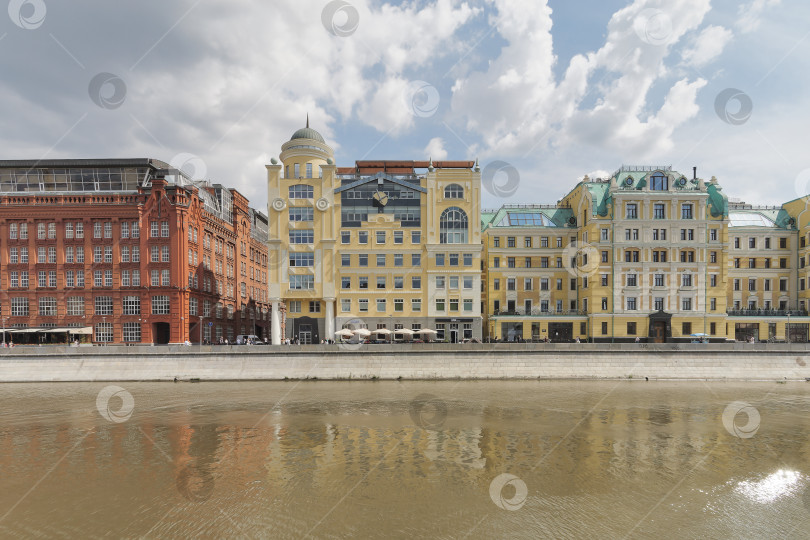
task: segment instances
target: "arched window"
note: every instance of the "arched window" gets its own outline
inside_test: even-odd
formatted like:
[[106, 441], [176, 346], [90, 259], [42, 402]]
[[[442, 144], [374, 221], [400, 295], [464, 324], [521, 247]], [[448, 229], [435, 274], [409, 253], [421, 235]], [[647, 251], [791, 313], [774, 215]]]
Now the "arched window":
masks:
[[445, 244], [450, 244], [467, 243], [468, 239], [468, 219], [466, 213], [461, 209], [457, 207], [449, 207], [440, 215], [440, 243]]
[[444, 194], [445, 198], [450, 199], [463, 199], [464, 195], [464, 191], [463, 187], [457, 184], [451, 184], [446, 186]]

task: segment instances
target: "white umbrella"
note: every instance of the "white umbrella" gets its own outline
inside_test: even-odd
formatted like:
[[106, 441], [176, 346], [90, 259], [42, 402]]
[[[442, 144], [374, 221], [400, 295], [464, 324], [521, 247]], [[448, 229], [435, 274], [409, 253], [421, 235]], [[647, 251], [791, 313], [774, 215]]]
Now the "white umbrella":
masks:
[[394, 331], [395, 334], [399, 333], [407, 335], [413, 335], [415, 332], [409, 329], [404, 328], [402, 329], [398, 329]]
[[371, 332], [367, 329], [363, 328], [359, 328], [353, 332], [353, 334], [358, 336], [365, 337], [370, 336]]
[[381, 329], [376, 329], [373, 333], [379, 334], [388, 335], [392, 333], [390, 330], [383, 328], [379, 328]]
[[434, 334], [438, 333], [435, 330], [431, 329], [422, 329], [417, 332], [419, 333]]
[[354, 333], [352, 330], [344, 328], [335, 332], [336, 337], [337, 336], [344, 337], [350, 337], [354, 335]]

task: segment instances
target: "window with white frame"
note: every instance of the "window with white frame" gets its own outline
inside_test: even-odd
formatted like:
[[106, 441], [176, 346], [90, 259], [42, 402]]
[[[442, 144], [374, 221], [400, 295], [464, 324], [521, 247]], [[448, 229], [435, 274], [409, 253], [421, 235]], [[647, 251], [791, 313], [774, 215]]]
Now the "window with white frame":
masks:
[[85, 298], [82, 296], [71, 296], [66, 298], [67, 313], [66, 311], [67, 316], [81, 316], [85, 315]]
[[113, 314], [113, 298], [109, 296], [96, 296], [94, 299], [95, 315], [107, 316]]
[[153, 315], [167, 315], [170, 313], [170, 309], [169, 296], [161, 295], [152, 296], [151, 301], [151, 309]]
[[123, 315], [141, 315], [141, 300], [139, 296], [123, 296]]
[[57, 316], [56, 298], [54, 297], [39, 297], [39, 316]]
[[123, 342], [141, 342], [141, 326], [140, 322], [123, 322]]

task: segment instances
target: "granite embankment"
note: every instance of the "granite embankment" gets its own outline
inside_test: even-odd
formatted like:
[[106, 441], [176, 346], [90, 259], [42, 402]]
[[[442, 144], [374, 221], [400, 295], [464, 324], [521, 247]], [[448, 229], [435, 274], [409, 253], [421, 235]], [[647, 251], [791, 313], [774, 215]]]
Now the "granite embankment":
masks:
[[470, 344], [460, 345], [438, 344], [343, 346], [331, 345], [285, 346], [202, 346], [18, 347], [0, 350], [0, 382], [71, 381], [165, 381], [197, 379], [206, 380], [361, 379], [517, 379], [540, 378], [580, 379], [628, 379], [803, 380], [810, 377], [810, 344], [723, 344]]

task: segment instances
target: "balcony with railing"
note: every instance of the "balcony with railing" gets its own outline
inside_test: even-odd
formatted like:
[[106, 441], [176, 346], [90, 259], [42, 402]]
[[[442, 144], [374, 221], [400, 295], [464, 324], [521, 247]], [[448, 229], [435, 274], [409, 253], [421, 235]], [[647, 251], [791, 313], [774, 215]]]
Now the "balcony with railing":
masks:
[[785, 317], [789, 316], [794, 317], [804, 317], [808, 316], [808, 310], [791, 310], [769, 309], [755, 309], [747, 308], [745, 309], [727, 309], [727, 315], [732, 316], [768, 317]]
[[588, 311], [582, 310], [542, 310], [539, 308], [534, 308], [529, 311], [522, 308], [511, 310], [497, 310], [491, 315], [496, 316], [539, 316], [546, 317], [569, 316], [586, 316]]

